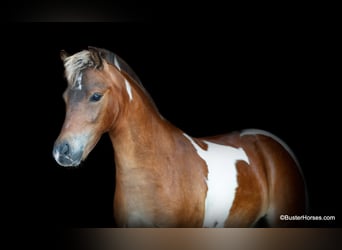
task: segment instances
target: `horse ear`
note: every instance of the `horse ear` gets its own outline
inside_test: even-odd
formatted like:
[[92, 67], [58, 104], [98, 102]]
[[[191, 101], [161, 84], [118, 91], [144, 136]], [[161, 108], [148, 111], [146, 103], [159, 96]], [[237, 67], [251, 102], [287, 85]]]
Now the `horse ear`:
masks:
[[95, 68], [102, 68], [102, 59], [100, 53], [97, 48], [93, 47], [88, 47], [88, 49], [90, 53], [91, 58], [94, 64]]
[[64, 50], [61, 50], [60, 53], [60, 57], [64, 62], [65, 58], [66, 58], [70, 55]]
[[90, 46], [88, 46], [89, 51], [90, 50], [93, 49], [97, 51], [102, 59], [106, 61], [106, 62], [111, 64], [115, 66], [120, 70], [120, 67], [115, 63], [116, 59], [116, 55], [113, 53], [107, 50], [102, 48], [98, 48]]

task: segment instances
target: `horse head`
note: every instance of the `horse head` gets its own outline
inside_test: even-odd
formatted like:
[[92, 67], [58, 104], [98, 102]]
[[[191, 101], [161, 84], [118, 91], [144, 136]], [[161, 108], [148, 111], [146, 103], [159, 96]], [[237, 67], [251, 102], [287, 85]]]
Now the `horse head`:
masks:
[[111, 129], [120, 111], [124, 99], [130, 98], [122, 94], [125, 79], [120, 72], [120, 64], [115, 65], [109, 62], [117, 60], [114, 54], [106, 50], [90, 47], [87, 49], [70, 56], [64, 51], [61, 52], [61, 58], [64, 63], [65, 70], [65, 74], [68, 84], [63, 96], [66, 106], [66, 114], [64, 123], [59, 136], [54, 144], [53, 155], [56, 161], [63, 166], [78, 166], [82, 160], [84, 160], [100, 139], [101, 135]]

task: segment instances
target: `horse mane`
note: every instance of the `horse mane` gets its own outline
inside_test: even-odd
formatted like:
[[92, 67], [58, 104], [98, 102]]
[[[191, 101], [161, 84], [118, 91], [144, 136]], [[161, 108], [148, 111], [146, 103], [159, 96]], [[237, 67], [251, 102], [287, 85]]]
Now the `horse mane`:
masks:
[[114, 53], [102, 48], [98, 48], [89, 46], [88, 48], [91, 49], [93, 49], [99, 52], [102, 58], [103, 58], [109, 63], [112, 65], [116, 66], [119, 70], [124, 72], [128, 75], [137, 83], [141, 85], [143, 85], [142, 84], [139, 78], [133, 70], [124, 60]]

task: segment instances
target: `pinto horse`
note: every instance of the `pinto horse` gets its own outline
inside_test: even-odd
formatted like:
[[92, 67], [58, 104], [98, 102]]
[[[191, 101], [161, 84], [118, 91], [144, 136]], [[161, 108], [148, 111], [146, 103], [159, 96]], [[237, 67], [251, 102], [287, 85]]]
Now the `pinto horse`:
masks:
[[286, 144], [274, 135], [265, 131], [252, 129], [204, 138], [193, 138], [173, 125], [161, 116], [149, 95], [132, 69], [117, 55], [104, 49], [90, 47], [86, 50], [70, 55], [63, 51], [61, 53], [68, 85], [63, 95], [67, 109], [64, 123], [59, 136], [54, 144], [53, 155], [58, 164], [65, 167], [76, 167], [85, 159], [100, 139], [101, 135], [108, 132], [114, 149], [116, 172], [114, 203], [114, 217], [118, 226], [123, 227], [252, 227], [263, 217], [268, 226], [273, 227], [294, 226], [290, 222], [281, 220], [279, 215], [301, 215], [306, 213], [306, 189], [304, 179], [295, 156]]

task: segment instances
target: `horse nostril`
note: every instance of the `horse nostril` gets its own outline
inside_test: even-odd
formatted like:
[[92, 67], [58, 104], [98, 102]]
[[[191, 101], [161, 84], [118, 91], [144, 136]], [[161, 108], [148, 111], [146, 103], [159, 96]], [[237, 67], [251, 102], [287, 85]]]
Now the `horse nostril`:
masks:
[[60, 147], [60, 154], [64, 155], [68, 155], [69, 151], [69, 147], [68, 143], [63, 143]]

